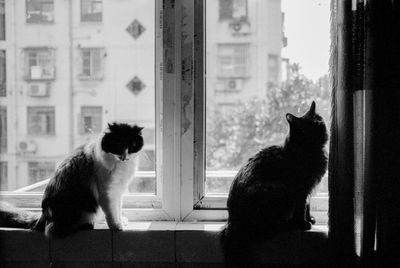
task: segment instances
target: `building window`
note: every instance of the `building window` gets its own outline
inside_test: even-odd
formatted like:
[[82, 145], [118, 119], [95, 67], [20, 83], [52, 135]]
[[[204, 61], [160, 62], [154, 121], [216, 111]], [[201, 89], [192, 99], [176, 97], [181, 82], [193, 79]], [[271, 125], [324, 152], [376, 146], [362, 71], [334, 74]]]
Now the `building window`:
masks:
[[5, 161], [0, 161], [0, 191], [5, 191], [9, 190], [8, 187], [8, 163]]
[[7, 95], [6, 80], [6, 51], [4, 50], [0, 50], [0, 97], [4, 97]]
[[247, 20], [248, 13], [247, 6], [247, 0], [220, 0], [219, 3], [219, 19], [222, 20], [232, 19], [235, 20]]
[[90, 106], [82, 106], [81, 109], [80, 120], [78, 129], [80, 134], [85, 134], [100, 133], [102, 130], [102, 107]]
[[55, 108], [50, 106], [46, 107], [45, 105], [41, 107], [28, 107], [27, 109], [28, 115], [27, 113], [28, 123], [28, 135], [55, 135]]
[[279, 66], [280, 68], [279, 59], [279, 55], [275, 54], [269, 54], [268, 57], [268, 83], [270, 84], [274, 84], [278, 83], [279, 79]]
[[27, 48], [25, 51], [25, 59], [26, 65], [25, 74], [27, 80], [51, 80], [55, 78], [55, 67], [54, 50], [47, 48]]
[[244, 77], [248, 77], [249, 75], [250, 60], [249, 57], [249, 44], [218, 44], [218, 75], [221, 77], [238, 77], [236, 78]]
[[36, 183], [43, 180], [48, 179], [54, 175], [55, 169], [55, 163], [53, 162], [28, 162], [28, 169], [29, 183], [31, 184]]
[[82, 62], [80, 74], [78, 76], [79, 78], [84, 80], [87, 79], [91, 80], [102, 79], [103, 77], [103, 61], [104, 49], [100, 48], [81, 48], [81, 60]]
[[52, 23], [54, 20], [54, 1], [50, 0], [26, 0], [26, 22], [29, 23]]
[[0, 152], [2, 153], [7, 152], [7, 111], [6, 107], [0, 106]]
[[5, 2], [4, 0], [0, 0], [0, 40], [5, 40], [6, 36], [5, 21]]
[[81, 0], [81, 21], [84, 22], [101, 22], [102, 20], [102, 0]]

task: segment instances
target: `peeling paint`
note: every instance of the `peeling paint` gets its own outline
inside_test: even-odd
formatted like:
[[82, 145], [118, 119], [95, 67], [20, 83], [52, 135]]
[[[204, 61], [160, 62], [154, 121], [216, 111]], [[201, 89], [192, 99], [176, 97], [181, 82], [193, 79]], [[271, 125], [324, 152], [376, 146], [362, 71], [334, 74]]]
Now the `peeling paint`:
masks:
[[187, 133], [193, 123], [193, 100], [194, 92], [193, 88], [194, 84], [193, 77], [194, 73], [193, 52], [193, 41], [194, 27], [193, 15], [194, 17], [193, 8], [193, 1], [183, 1], [181, 7], [181, 22], [180, 20], [181, 28], [181, 74], [181, 107], [182, 111], [181, 124], [181, 136]]
[[182, 49], [181, 74], [181, 86], [182, 108], [182, 122], [181, 135], [185, 134], [191, 125], [192, 123], [192, 110], [190, 106], [193, 98], [193, 58], [192, 54], [193, 48], [193, 43], [188, 43], [183, 46]]

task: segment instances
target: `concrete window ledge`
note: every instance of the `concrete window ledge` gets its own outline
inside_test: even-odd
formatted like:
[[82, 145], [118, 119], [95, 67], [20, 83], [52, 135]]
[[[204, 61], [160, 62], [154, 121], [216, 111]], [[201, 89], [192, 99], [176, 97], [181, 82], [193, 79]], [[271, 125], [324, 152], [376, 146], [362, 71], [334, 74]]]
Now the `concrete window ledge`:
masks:
[[[21, 229], [0, 228], [0, 267], [9, 268], [32, 267], [36, 268], [49, 267], [76, 268], [85, 268], [89, 267], [98, 268], [153, 267], [224, 267], [222, 253], [218, 234], [224, 223], [188, 223], [166, 222], [131, 222], [125, 231], [119, 232], [111, 232], [104, 226], [98, 226], [94, 231], [84, 231], [64, 239], [54, 240], [47, 240], [43, 234]], [[258, 254], [262, 263], [295, 265], [300, 264], [323, 264], [327, 262], [328, 256], [326, 227], [314, 227], [311, 231], [284, 233], [269, 241], [259, 250]]]

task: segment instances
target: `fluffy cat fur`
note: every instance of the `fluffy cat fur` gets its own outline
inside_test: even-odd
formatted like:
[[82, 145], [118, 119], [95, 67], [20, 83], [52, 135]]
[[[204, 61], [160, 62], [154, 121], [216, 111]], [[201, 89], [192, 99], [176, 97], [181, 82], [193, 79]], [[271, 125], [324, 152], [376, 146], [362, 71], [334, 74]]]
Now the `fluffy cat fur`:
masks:
[[16, 209], [5, 203], [0, 206], [0, 226], [7, 227], [28, 228], [45, 233], [49, 237], [63, 237], [84, 229], [93, 229], [96, 214], [100, 205], [105, 215], [107, 223], [111, 230], [123, 230], [123, 224], [121, 213], [122, 194], [126, 191], [136, 169], [137, 155], [143, 146], [143, 139], [141, 133], [141, 127], [120, 123], [113, 123], [108, 125], [108, 129], [100, 135], [98, 139], [78, 147], [70, 156], [62, 162], [49, 182], [45, 190], [42, 201], [42, 214], [39, 215]]
[[225, 257], [228, 266], [249, 265], [257, 260], [256, 246], [280, 232], [290, 230], [310, 230], [312, 218], [307, 211], [307, 198], [315, 186], [319, 183], [327, 168], [327, 155], [324, 147], [328, 139], [327, 129], [321, 116], [315, 112], [315, 102], [312, 102], [310, 109], [303, 117], [297, 117], [289, 113], [285, 115], [291, 129], [283, 145], [266, 147], [249, 159], [238, 172], [231, 185], [227, 205], [229, 215], [227, 224], [221, 234]]

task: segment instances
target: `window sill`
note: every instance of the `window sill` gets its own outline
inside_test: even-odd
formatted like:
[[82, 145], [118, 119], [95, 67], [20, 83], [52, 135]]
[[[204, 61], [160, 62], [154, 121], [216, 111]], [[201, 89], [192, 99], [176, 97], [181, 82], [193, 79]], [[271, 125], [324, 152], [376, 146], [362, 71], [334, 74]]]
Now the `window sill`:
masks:
[[[105, 225], [98, 225], [94, 231], [85, 231], [67, 238], [58, 240], [47, 240], [42, 234], [26, 230], [6, 228], [0, 228], [0, 267], [23, 267], [28, 263], [37, 267], [48, 267], [50, 263], [63, 263], [61, 267], [76, 267], [79, 262], [79, 267], [125, 267], [125, 265], [142, 264], [149, 264], [156, 265], [161, 264], [166, 267], [175, 267], [176, 265], [192, 267], [200, 266], [205, 267], [223, 267], [223, 258], [218, 233], [225, 223], [194, 223], [160, 222], [136, 222], [130, 224], [126, 230], [121, 232], [110, 232]], [[260, 259], [262, 263], [283, 264], [327, 264], [327, 232], [326, 227], [318, 226], [306, 232], [291, 232], [282, 234], [265, 244], [260, 250]]]

